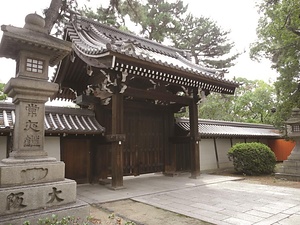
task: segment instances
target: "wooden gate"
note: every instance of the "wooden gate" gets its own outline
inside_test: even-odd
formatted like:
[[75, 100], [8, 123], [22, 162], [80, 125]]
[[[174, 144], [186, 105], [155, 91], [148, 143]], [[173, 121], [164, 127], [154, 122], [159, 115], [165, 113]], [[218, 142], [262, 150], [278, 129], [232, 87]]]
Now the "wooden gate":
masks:
[[136, 175], [155, 172], [159, 172], [163, 171], [164, 167], [164, 158], [166, 135], [166, 126], [164, 121], [164, 117], [163, 113], [155, 111], [142, 112], [131, 112], [133, 111], [125, 113], [125, 122], [124, 126], [125, 130], [126, 138], [125, 146], [123, 154], [123, 169], [124, 175]]
[[63, 138], [62, 141], [62, 147], [61, 156], [62, 160], [65, 164], [65, 177], [71, 179], [75, 180], [78, 183], [85, 183], [89, 182], [90, 172], [90, 141], [85, 138], [86, 139], [68, 138]]

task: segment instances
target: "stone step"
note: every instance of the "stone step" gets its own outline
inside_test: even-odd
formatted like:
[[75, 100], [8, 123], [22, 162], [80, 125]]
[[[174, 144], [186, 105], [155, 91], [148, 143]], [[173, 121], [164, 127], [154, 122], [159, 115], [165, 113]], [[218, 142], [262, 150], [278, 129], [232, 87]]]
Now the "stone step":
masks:
[[288, 155], [288, 159], [292, 160], [296, 160], [299, 161], [300, 159], [300, 152], [296, 151], [293, 150], [289, 156]]
[[290, 167], [300, 168], [300, 161], [292, 160], [285, 160], [283, 163], [283, 167], [289, 166]]
[[[21, 225], [25, 222], [23, 221], [29, 221], [31, 225], [32, 224], [39, 224], [36, 222], [40, 219], [51, 218], [53, 214], [58, 216], [59, 219], [69, 216], [74, 216], [75, 218], [79, 218], [83, 221], [86, 221], [86, 218], [89, 214], [89, 205], [83, 201], [77, 200], [75, 203], [63, 205], [63, 206], [52, 207], [46, 209], [34, 210], [27, 212], [20, 213], [12, 215], [1, 216], [0, 219], [0, 225]], [[78, 223], [81, 224], [85, 224], [83, 223]]]
[[300, 174], [296, 174], [284, 173], [275, 173], [275, 178], [279, 179], [283, 179], [293, 181], [300, 181]]
[[67, 204], [76, 202], [76, 182], [72, 180], [66, 179], [63, 181], [39, 184], [19, 186], [14, 187], [0, 188], [0, 216], [18, 213], [25, 212], [32, 210], [41, 209], [46, 209], [50, 208], [54, 206], [59, 206]]
[[297, 170], [294, 168], [285, 167], [283, 170], [279, 171], [279, 172], [283, 173], [292, 174], [300, 174], [300, 169]]

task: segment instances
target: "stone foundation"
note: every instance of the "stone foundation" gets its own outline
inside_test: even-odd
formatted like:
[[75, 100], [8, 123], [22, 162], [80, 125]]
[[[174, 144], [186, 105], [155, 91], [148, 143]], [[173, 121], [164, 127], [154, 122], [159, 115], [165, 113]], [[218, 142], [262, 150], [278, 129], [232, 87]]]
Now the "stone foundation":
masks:
[[53, 207], [45, 209], [39, 210], [35, 210], [28, 212], [19, 213], [12, 216], [11, 215], [5, 216], [1, 216], [0, 219], [0, 225], [22, 225], [24, 221], [29, 221], [32, 225], [37, 224], [38, 219], [50, 218], [53, 214], [58, 216], [58, 218], [61, 218], [69, 216], [73, 216], [77, 218], [81, 218], [84, 222], [89, 214], [89, 206], [84, 202], [78, 200], [74, 203], [65, 205], [57, 207]]
[[6, 225], [10, 224], [14, 225], [21, 224], [25, 221], [29, 221], [33, 224], [36, 224], [37, 220], [41, 218], [51, 217], [53, 213], [61, 218], [67, 216], [75, 216], [84, 219], [89, 215], [89, 205], [76, 199], [76, 191], [77, 185], [75, 181], [64, 178], [64, 163], [59, 161], [49, 161], [37, 162], [40, 160], [32, 160], [28, 163], [20, 163], [18, 160], [10, 159], [10, 163], [0, 162], [0, 225]]
[[[29, 163], [20, 163], [16, 160], [17, 163], [12, 163], [13, 160], [10, 160], [10, 164], [6, 163], [0, 162], [0, 187], [6, 187], [18, 185], [22, 185], [40, 183], [44, 183], [54, 181], [63, 181], [65, 178], [65, 167], [64, 163], [59, 161], [38, 163], [37, 162]], [[2, 160], [5, 161], [7, 160]]]
[[88, 204], [76, 200], [76, 181], [65, 179], [65, 168], [64, 163], [50, 157], [44, 149], [45, 119], [45, 104], [49, 98], [55, 95], [59, 89], [59, 84], [48, 82], [48, 67], [55, 65], [70, 53], [72, 49], [72, 43], [52, 37], [44, 30], [45, 20], [35, 13], [27, 15], [25, 19], [25, 24], [23, 28], [19, 28], [3, 25], [1, 27], [3, 34], [0, 46], [0, 53], [1, 57], [7, 57], [16, 60], [16, 73], [15, 78], [11, 78], [4, 88], [4, 92], [10, 97], [15, 105], [15, 118], [13, 136], [13, 145], [8, 159], [3, 159], [0, 165], [0, 225], [8, 224], [15, 225], [23, 224], [24, 221], [29, 221], [33, 224], [37, 224], [37, 219], [45, 217], [51, 217], [52, 213], [61, 216], [73, 216], [85, 218], [88, 214]]
[[65, 204], [76, 203], [76, 183], [75, 181], [67, 179], [63, 181], [40, 184], [21, 186], [2, 188], [0, 188], [0, 215], [4, 215], [23, 212], [38, 209], [46, 209], [55, 206], [59, 206]]

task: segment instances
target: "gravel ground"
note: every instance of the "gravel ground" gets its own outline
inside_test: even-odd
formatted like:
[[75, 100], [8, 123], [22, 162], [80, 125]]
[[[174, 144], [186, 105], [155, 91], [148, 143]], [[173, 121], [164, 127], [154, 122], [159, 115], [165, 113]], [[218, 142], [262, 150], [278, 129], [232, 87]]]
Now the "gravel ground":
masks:
[[134, 225], [132, 224], [141, 225], [156, 225], [160, 224], [165, 225], [209, 225], [210, 223], [205, 222], [192, 218], [181, 215], [168, 211], [157, 208], [152, 206], [128, 199], [126, 200], [116, 201], [107, 203], [91, 205], [91, 215], [94, 219], [94, 223], [98, 224], [125, 225]]

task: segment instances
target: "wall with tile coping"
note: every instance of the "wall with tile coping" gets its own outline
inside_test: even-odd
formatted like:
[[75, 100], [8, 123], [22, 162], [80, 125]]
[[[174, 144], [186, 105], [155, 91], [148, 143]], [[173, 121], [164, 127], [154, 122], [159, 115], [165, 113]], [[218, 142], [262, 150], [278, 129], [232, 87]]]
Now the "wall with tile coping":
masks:
[[[52, 137], [46, 136], [45, 139], [45, 143], [44, 148], [46, 152], [47, 152], [49, 157], [55, 157], [59, 162], [60, 160], [60, 137]], [[7, 136], [0, 136], [0, 160], [6, 158], [7, 152]]]

